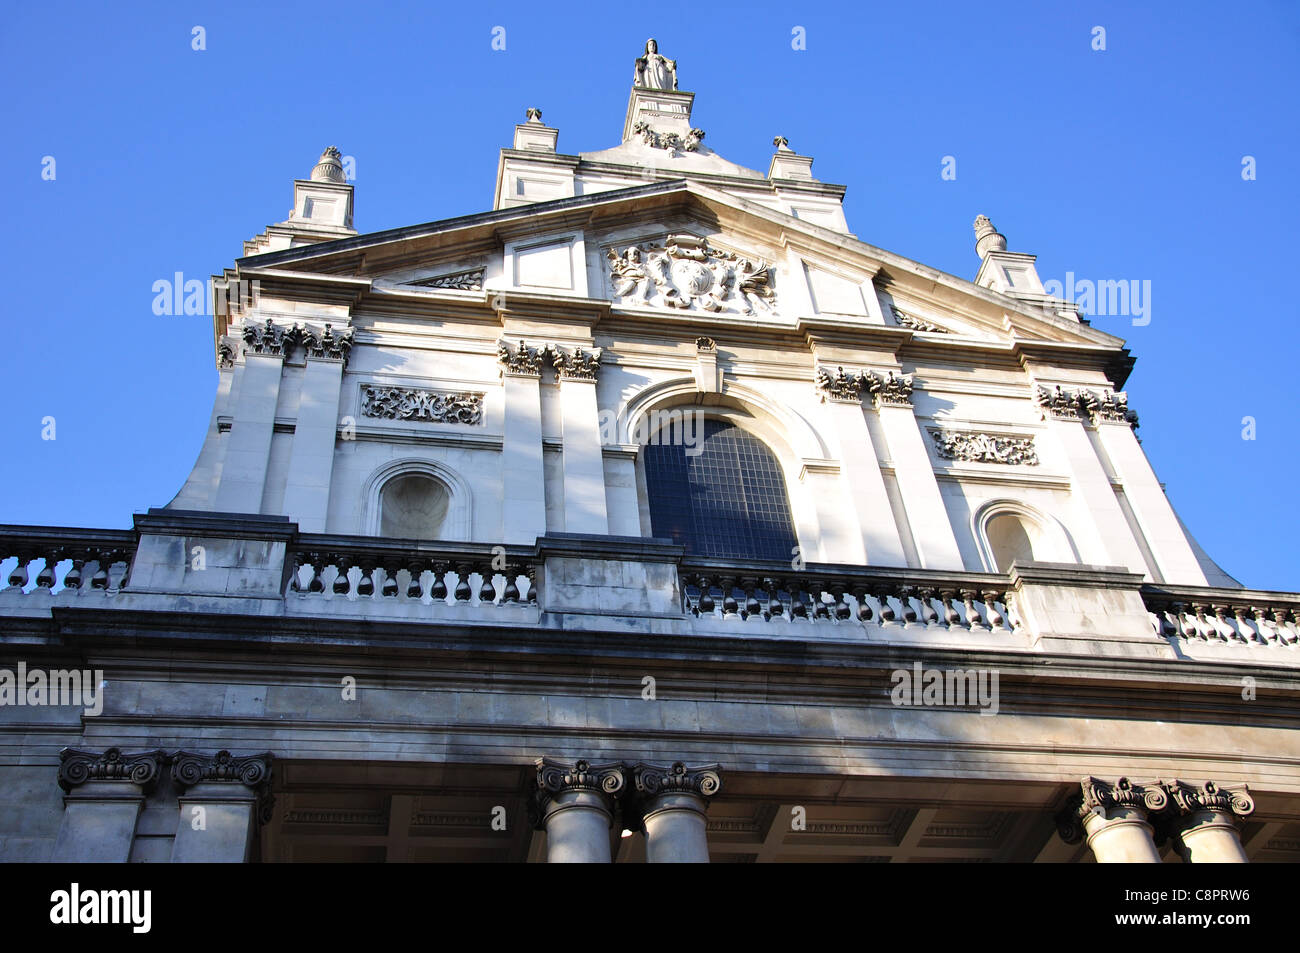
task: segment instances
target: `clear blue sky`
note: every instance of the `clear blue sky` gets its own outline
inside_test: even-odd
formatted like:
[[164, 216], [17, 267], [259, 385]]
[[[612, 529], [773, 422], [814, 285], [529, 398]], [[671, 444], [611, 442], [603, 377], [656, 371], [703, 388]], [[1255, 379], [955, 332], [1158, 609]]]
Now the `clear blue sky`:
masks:
[[[775, 133], [815, 160], [819, 179], [847, 184], [849, 227], [863, 239], [965, 278], [976, 274], [971, 220], [987, 212], [1015, 250], [1037, 254], [1041, 276], [1151, 280], [1151, 324], [1098, 316], [1094, 325], [1125, 337], [1138, 360], [1128, 388], [1146, 450], [1180, 514], [1213, 557], [1249, 586], [1300, 590], [1296, 561], [1300, 425], [1297, 421], [1296, 238], [1300, 198], [1300, 3], [1257, 0], [1149, 4], [1040, 2], [687, 5], [601, 4], [555, 16], [549, 4], [311, 3], [10, 4], [0, 25], [5, 223], [1, 248], [9, 290], [2, 300], [0, 522], [125, 527], [133, 512], [169, 502], [189, 472], [204, 436], [216, 382], [209, 317], [154, 316], [152, 282], [178, 271], [200, 280], [232, 263], [245, 240], [288, 214], [294, 177], [305, 177], [325, 144], [356, 157], [356, 227], [366, 232], [490, 209], [498, 151], [532, 104], [560, 131], [559, 150], [574, 153], [618, 144], [634, 58], [649, 35], [679, 64], [680, 87], [696, 92], [695, 119], [720, 155], [765, 171]], [[942, 156], [957, 158], [957, 180], [940, 179]], [[1256, 157], [1257, 180], [1242, 181], [1244, 155]], [[206, 51], [190, 49], [193, 26], [205, 27]], [[506, 51], [491, 49], [493, 26], [506, 27]], [[56, 418], [56, 440], [42, 441], [42, 417]], [[1106, 51], [1092, 50], [1093, 26], [1106, 28]], [[793, 27], [806, 28], [806, 51], [791, 49]], [[1242, 440], [1244, 416], [1256, 418], [1257, 440]], [[54, 181], [41, 179], [45, 155], [56, 158]]]

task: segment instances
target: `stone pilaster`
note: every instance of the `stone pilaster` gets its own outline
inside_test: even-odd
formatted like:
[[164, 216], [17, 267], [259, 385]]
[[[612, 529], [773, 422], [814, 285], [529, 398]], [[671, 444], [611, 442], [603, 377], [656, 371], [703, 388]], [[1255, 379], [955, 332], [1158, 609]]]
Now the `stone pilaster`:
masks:
[[272, 798], [270, 793], [272, 756], [269, 752], [256, 755], [237, 757], [224, 750], [212, 756], [181, 751], [173, 757], [172, 778], [180, 793], [178, 825], [170, 862], [240, 863], [250, 861], [257, 825], [269, 821]]
[[667, 767], [641, 762], [631, 768], [637, 808], [646, 838], [646, 860], [651, 863], [709, 863], [706, 814], [707, 799], [719, 791], [721, 784], [719, 764], [690, 767], [679, 761]]
[[541, 757], [536, 762], [536, 787], [531, 809], [535, 825], [547, 833], [547, 862], [552, 863], [607, 863], [611, 861], [610, 833], [616, 806], [616, 798], [625, 787], [625, 774], [621, 763], [592, 764], [584, 760], [572, 763]]
[[521, 340], [515, 348], [505, 341], [498, 342], [498, 355], [504, 387], [504, 430], [502, 460], [503, 474], [503, 538], [505, 542], [531, 545], [546, 532], [545, 489], [540, 400], [540, 381], [542, 353]]
[[599, 368], [601, 349], [567, 348], [551, 344], [547, 350], [559, 378], [562, 422], [565, 532], [609, 534], [603, 456], [599, 429], [599, 412], [595, 385]]
[[147, 795], [157, 783], [167, 755], [160, 750], [127, 755], [114, 746], [101, 753], [66, 748], [61, 751], [58, 783], [65, 792], [65, 811], [51, 857], [52, 862], [124, 863], [129, 860], [138, 818]]
[[1112, 783], [1093, 777], [1084, 777], [1081, 783], [1081, 791], [1057, 818], [1059, 833], [1067, 843], [1077, 843], [1085, 837], [1098, 863], [1161, 863], [1151, 816], [1164, 812], [1169, 803], [1169, 798], [1160, 781], [1135, 783], [1123, 777]]

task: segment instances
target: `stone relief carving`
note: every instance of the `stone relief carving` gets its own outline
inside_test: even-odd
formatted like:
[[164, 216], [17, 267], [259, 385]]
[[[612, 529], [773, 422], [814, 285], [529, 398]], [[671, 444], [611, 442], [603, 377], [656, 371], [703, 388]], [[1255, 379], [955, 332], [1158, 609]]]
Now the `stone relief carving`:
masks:
[[877, 407], [886, 406], [911, 407], [911, 396], [913, 388], [913, 376], [904, 374], [896, 375], [890, 370], [885, 377], [870, 371], [865, 374], [863, 382], [875, 400]]
[[237, 355], [238, 342], [233, 338], [227, 335], [223, 335], [218, 344], [218, 364], [219, 368], [229, 368], [234, 366], [235, 359]]
[[561, 379], [591, 381], [596, 381], [602, 349], [594, 348], [589, 351], [576, 346], [571, 351], [557, 345], [548, 345], [546, 349], [553, 366]]
[[703, 336], [697, 338], [695, 343], [698, 351], [705, 352], [716, 352], [716, 342], [712, 338]]
[[503, 366], [503, 372], [508, 374], [540, 377], [543, 357], [545, 348], [534, 348], [527, 346], [523, 340], [518, 341], [517, 347], [512, 349], [506, 341], [498, 341], [498, 360]]
[[819, 367], [817, 373], [817, 386], [825, 391], [822, 398], [837, 402], [859, 403], [864, 382], [864, 376], [851, 371], [846, 372], [841, 365], [834, 373], [823, 367]]
[[481, 267], [415, 281], [409, 283], [414, 286], [442, 289], [478, 291], [482, 290], [485, 272], [485, 268]]
[[634, 74], [634, 86], [650, 89], [677, 90], [677, 65], [675, 60], [669, 60], [658, 52], [657, 41], [651, 37], [646, 43], [643, 55], [635, 59]]
[[1032, 437], [964, 432], [946, 431], [936, 428], [927, 428], [935, 444], [938, 455], [944, 459], [1014, 465], [1037, 466], [1039, 462]]
[[631, 767], [636, 794], [646, 798], [653, 798], [663, 794], [686, 793], [708, 797], [718, 793], [721, 785], [720, 773], [721, 765], [717, 763], [688, 768], [683, 762], [677, 762], [669, 767], [640, 762]]
[[775, 292], [772, 286], [772, 268], [765, 262], [710, 247], [703, 238], [686, 234], [668, 235], [662, 245], [652, 243], [607, 250], [612, 288], [616, 296], [630, 301], [685, 310], [698, 309], [715, 313], [733, 310], [750, 316], [758, 308], [770, 312], [775, 304]]
[[484, 394], [472, 392], [443, 392], [405, 387], [363, 384], [361, 388], [361, 411], [363, 416], [380, 419], [406, 420], [473, 425], [480, 423], [482, 419]]
[[947, 329], [941, 327], [912, 316], [900, 311], [891, 305], [891, 309], [898, 324], [903, 327], [916, 331], [936, 333], [948, 333]]
[[697, 128], [691, 128], [685, 137], [675, 133], [660, 133], [656, 131], [646, 121], [642, 120], [634, 124], [633, 133], [640, 136], [643, 142], [651, 147], [675, 151], [696, 152], [705, 135], [704, 130]]
[[124, 754], [118, 747], [112, 747], [102, 752], [94, 752], [64, 747], [60, 752], [60, 764], [57, 777], [59, 786], [69, 794], [73, 788], [90, 781], [124, 781], [139, 785], [147, 791], [158, 781], [162, 766], [167, 762], [167, 755], [161, 749], [133, 754]]

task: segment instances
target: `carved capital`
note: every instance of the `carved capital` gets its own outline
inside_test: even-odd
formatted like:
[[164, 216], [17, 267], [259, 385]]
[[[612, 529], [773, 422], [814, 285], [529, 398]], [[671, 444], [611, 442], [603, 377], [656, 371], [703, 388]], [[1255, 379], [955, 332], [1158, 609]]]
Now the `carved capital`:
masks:
[[259, 821], [264, 824], [270, 820], [274, 799], [271, 793], [273, 755], [269, 752], [246, 756], [234, 756], [227, 750], [222, 750], [213, 755], [208, 755], [179, 751], [172, 756], [172, 779], [181, 794], [196, 784], [227, 784], [244, 786], [256, 797]]
[[891, 371], [884, 376], [871, 372], [864, 375], [864, 384], [871, 393], [877, 407], [887, 406], [912, 407], [911, 397], [913, 386], [913, 376], [904, 374], [896, 375]]
[[1050, 416], [1057, 419], [1080, 420], [1083, 412], [1079, 392], [1065, 389], [1058, 385], [1053, 388], [1041, 386], [1036, 387], [1035, 400], [1045, 417]]
[[278, 324], [268, 317], [264, 324], [250, 323], [244, 325], [242, 334], [245, 345], [245, 353], [250, 353], [285, 356], [290, 352], [299, 339], [301, 331], [296, 324], [288, 327]]
[[530, 804], [530, 814], [534, 825], [540, 828], [553, 801], [562, 794], [579, 792], [598, 795], [612, 816], [617, 797], [626, 785], [623, 765], [619, 762], [592, 764], [584, 759], [572, 763], [544, 757], [536, 760], [535, 792]]
[[1081, 403], [1095, 425], [1105, 421], [1109, 422], [1126, 423], [1135, 430], [1138, 426], [1138, 415], [1128, 408], [1127, 393], [1117, 393], [1107, 390], [1099, 394], [1090, 390], [1081, 390], [1080, 395]]
[[238, 353], [238, 342], [233, 338], [224, 334], [219, 340], [217, 349], [218, 355], [218, 368], [225, 369], [233, 367]]
[[345, 366], [353, 344], [353, 332], [351, 327], [335, 334], [331, 324], [326, 323], [320, 333], [309, 327], [302, 328], [301, 341], [306, 351], [307, 357], [321, 359], [340, 360]]
[[552, 364], [561, 380], [571, 380], [596, 382], [601, 352], [601, 348], [594, 348], [589, 351], [579, 347], [570, 350], [558, 345], [548, 345], [547, 352]]
[[817, 369], [817, 385], [823, 392], [823, 399], [843, 403], [860, 403], [864, 379], [863, 375], [851, 371], [846, 372], [841, 365], [833, 373], [823, 366]]
[[1198, 786], [1176, 779], [1163, 783], [1172, 804], [1172, 810], [1183, 817], [1202, 811], [1209, 811], [1230, 816], [1238, 820], [1243, 819], [1253, 813], [1255, 806], [1247, 785], [1243, 784], [1238, 788], [1222, 788], [1212, 781], [1207, 781]]
[[540, 377], [544, 348], [529, 348], [521, 338], [514, 349], [504, 340], [498, 342], [498, 361], [502, 366], [502, 372], [507, 375]]
[[244, 352], [286, 357], [301, 345], [307, 357], [342, 361], [345, 366], [353, 344], [351, 328], [336, 333], [328, 322], [320, 330], [307, 326], [277, 324], [269, 317], [263, 324], [251, 323], [243, 327]]
[[161, 749], [133, 754], [124, 754], [118, 747], [112, 747], [102, 752], [94, 752], [64, 747], [60, 752], [60, 764], [58, 772], [58, 784], [67, 793], [71, 793], [73, 788], [90, 781], [128, 782], [140, 786], [146, 793], [155, 785], [168, 756]]
[[1123, 776], [1113, 783], [1090, 776], [1082, 779], [1081, 790], [1056, 817], [1058, 832], [1067, 843], [1078, 843], [1085, 834], [1083, 820], [1091, 814], [1107, 819], [1117, 810], [1136, 810], [1146, 817], [1160, 814], [1168, 808], [1170, 799], [1161, 781], [1135, 783]]
[[634, 789], [639, 797], [646, 800], [669, 794], [690, 794], [706, 798], [718, 793], [721, 785], [720, 772], [722, 766], [716, 763], [688, 768], [682, 761], [668, 766], [640, 762], [632, 766]]

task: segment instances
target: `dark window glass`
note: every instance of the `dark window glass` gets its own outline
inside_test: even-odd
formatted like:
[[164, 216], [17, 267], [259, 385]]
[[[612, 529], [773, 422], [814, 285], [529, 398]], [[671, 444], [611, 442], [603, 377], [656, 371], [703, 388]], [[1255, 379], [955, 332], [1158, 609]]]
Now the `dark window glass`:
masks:
[[761, 441], [739, 428], [719, 420], [705, 420], [699, 453], [690, 454], [682, 443], [648, 444], [643, 449], [653, 535], [671, 538], [694, 556], [790, 561], [796, 542], [783, 476], [775, 456]]

